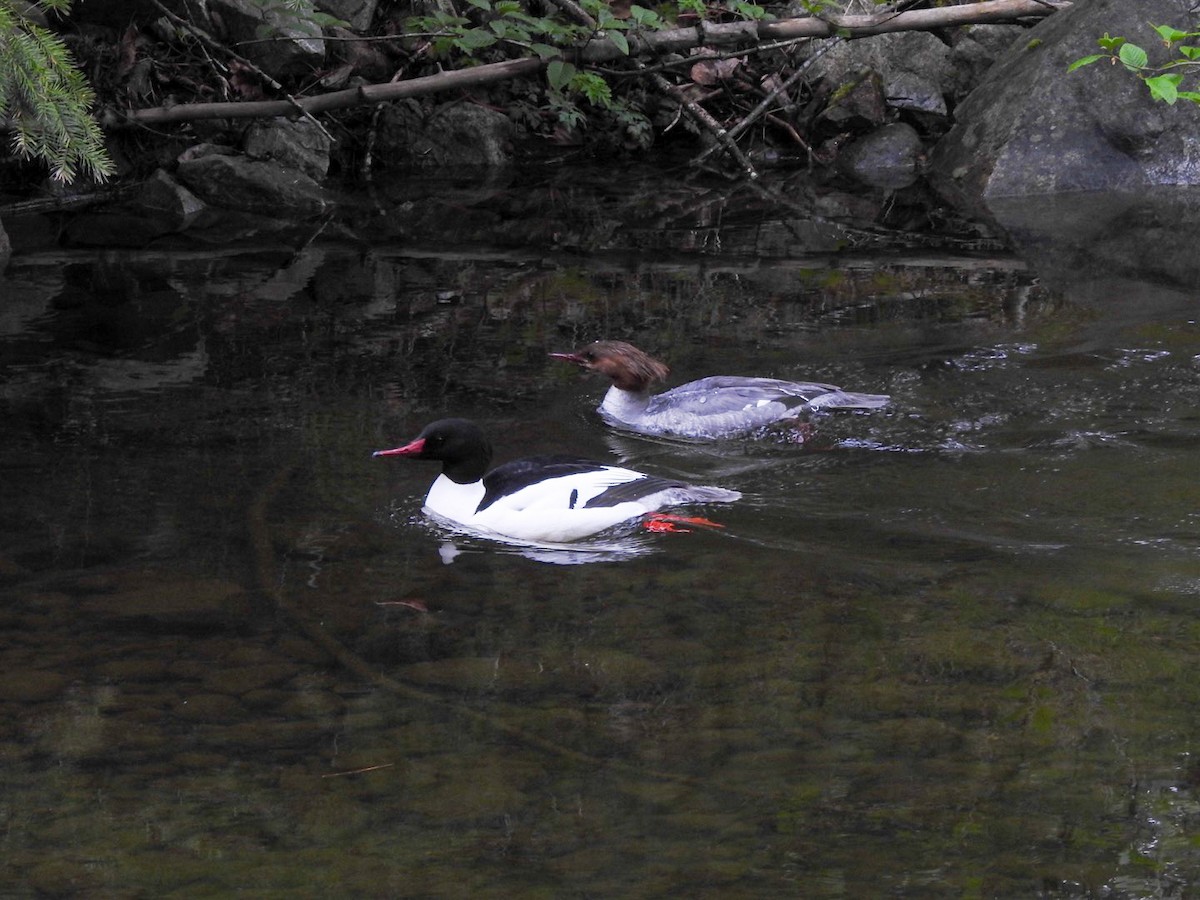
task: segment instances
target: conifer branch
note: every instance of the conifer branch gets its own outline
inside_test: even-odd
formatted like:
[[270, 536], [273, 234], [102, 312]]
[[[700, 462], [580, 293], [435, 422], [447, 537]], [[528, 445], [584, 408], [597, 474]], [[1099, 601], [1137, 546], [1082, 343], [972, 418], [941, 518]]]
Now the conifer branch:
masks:
[[[55, 181], [72, 182], [81, 171], [100, 182], [112, 174], [115, 167], [105, 151], [101, 130], [90, 112], [96, 97], [63, 42], [54, 34], [18, 11], [12, 0], [0, 0], [0, 127], [12, 132], [9, 142], [13, 152], [24, 159], [36, 158], [46, 162]], [[69, 11], [71, 0], [35, 0], [35, 5], [43, 10], [64, 14]]]

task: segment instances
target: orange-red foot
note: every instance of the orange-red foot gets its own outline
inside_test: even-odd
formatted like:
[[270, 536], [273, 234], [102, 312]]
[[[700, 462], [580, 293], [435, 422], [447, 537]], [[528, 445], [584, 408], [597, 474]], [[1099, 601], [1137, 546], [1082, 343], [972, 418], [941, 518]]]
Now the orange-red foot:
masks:
[[722, 524], [700, 517], [689, 517], [664, 513], [653, 513], [646, 516], [642, 524], [646, 530], [657, 533], [691, 533], [691, 528], [678, 527], [682, 525], [690, 525], [714, 528], [724, 528]]

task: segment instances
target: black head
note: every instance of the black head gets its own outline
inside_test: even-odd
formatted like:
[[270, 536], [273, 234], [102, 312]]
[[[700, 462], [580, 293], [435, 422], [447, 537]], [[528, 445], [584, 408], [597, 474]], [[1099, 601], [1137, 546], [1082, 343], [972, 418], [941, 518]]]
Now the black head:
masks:
[[417, 437], [407, 444], [391, 450], [376, 451], [373, 456], [403, 456], [415, 459], [437, 460], [443, 462], [443, 474], [457, 483], [466, 484], [481, 480], [492, 458], [492, 448], [481, 429], [473, 422], [459, 418], [449, 418], [435, 421], [426, 426]]

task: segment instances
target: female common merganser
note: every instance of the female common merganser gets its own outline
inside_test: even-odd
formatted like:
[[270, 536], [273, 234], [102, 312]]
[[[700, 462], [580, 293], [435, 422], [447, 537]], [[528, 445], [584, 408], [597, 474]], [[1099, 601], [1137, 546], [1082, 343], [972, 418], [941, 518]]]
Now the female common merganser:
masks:
[[[376, 451], [373, 456], [397, 456], [440, 461], [443, 469], [425, 498], [425, 511], [482, 534], [536, 543], [567, 543], [587, 537], [626, 521], [639, 518], [662, 508], [690, 503], [730, 502], [741, 497], [738, 492], [715, 487], [698, 486], [585, 459], [565, 456], [540, 456], [511, 461], [487, 472], [493, 450], [478, 425], [466, 420], [453, 418], [436, 421], [426, 426], [414, 440], [396, 449]], [[713, 525], [705, 520], [659, 515], [647, 526], [654, 530], [673, 530], [672, 522]]]
[[551, 357], [574, 363], [586, 370], [606, 376], [613, 382], [598, 410], [611, 425], [644, 434], [690, 439], [719, 439], [749, 436], [766, 427], [795, 419], [808, 412], [824, 409], [876, 409], [890, 404], [890, 396], [846, 392], [834, 385], [754, 377], [716, 376], [703, 378], [655, 395], [649, 394], [651, 384], [666, 379], [670, 368], [632, 345], [621, 341], [596, 341], [572, 353], [551, 353]]

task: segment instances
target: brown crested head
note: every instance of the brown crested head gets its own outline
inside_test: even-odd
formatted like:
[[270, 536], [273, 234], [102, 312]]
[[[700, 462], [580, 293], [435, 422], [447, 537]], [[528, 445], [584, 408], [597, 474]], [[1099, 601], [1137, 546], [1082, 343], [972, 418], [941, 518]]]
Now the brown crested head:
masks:
[[615, 386], [622, 390], [637, 391], [645, 390], [652, 383], [664, 380], [669, 374], [669, 367], [630, 344], [622, 341], [598, 341], [586, 345], [571, 353], [552, 353], [551, 357], [575, 363], [585, 370], [601, 374], [609, 378]]

